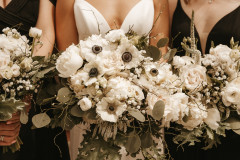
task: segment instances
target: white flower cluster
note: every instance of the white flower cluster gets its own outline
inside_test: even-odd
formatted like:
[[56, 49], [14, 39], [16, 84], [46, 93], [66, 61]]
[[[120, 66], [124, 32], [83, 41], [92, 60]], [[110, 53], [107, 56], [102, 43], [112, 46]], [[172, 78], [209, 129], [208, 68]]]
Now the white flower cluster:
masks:
[[[113, 122], [115, 123], [122, 117], [127, 117], [127, 111], [130, 109], [134, 109], [138, 110], [143, 114], [147, 113], [151, 114], [154, 104], [161, 99], [161, 94], [169, 95], [178, 89], [176, 86], [181, 84], [178, 77], [172, 73], [170, 64], [160, 64], [156, 62], [152, 62], [152, 59], [144, 56], [145, 52], [146, 51], [137, 49], [135, 45], [136, 41], [136, 37], [130, 38], [126, 36], [122, 30], [113, 30], [104, 35], [92, 35], [85, 40], [81, 40], [78, 45], [72, 45], [63, 52], [57, 60], [56, 67], [59, 72], [59, 76], [65, 78], [69, 79], [71, 89], [72, 89], [79, 100], [79, 104], [82, 111], [86, 111], [92, 108], [96, 108], [96, 112], [103, 121]], [[145, 96], [144, 91], [149, 94]], [[146, 98], [147, 102], [143, 102]], [[155, 96], [157, 100], [154, 99]]]
[[[3, 34], [0, 34], [0, 82], [2, 87], [0, 89], [1, 94], [4, 94], [9, 96], [10, 93], [15, 93], [13, 94], [17, 96], [17, 94], [21, 91], [26, 91], [35, 90], [37, 83], [32, 81], [31, 79], [37, 72], [37, 71], [41, 66], [38, 61], [34, 61], [32, 58], [31, 51], [32, 46], [30, 44], [29, 46], [29, 41], [26, 36], [20, 34], [16, 29], [6, 28], [4, 29], [3, 30]], [[35, 28], [35, 30], [39, 30], [37, 29]], [[34, 29], [33, 27], [32, 30]]]

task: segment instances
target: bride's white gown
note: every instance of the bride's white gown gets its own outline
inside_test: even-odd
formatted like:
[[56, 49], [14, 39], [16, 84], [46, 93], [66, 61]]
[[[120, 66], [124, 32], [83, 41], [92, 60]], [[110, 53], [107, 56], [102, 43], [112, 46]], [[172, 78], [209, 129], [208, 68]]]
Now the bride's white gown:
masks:
[[[103, 34], [107, 32], [111, 29], [108, 23], [102, 14], [95, 8], [91, 4], [84, 0], [75, 0], [74, 9], [75, 19], [79, 37], [79, 41], [80, 40], [84, 39], [93, 34], [99, 34], [99, 30]], [[128, 13], [123, 22], [120, 28], [126, 32], [131, 28], [140, 35], [147, 34], [152, 28], [154, 21], [154, 7], [153, 0], [140, 0]], [[76, 125], [70, 132], [70, 149], [71, 159], [74, 160], [76, 159], [78, 152], [79, 145], [83, 138], [82, 134], [87, 127], [82, 125]], [[127, 157], [122, 159], [128, 159]]]

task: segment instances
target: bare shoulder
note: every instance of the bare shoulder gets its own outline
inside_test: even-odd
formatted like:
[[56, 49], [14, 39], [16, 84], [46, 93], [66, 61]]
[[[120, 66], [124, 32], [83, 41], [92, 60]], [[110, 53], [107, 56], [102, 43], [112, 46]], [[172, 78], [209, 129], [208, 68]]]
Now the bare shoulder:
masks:
[[169, 7], [170, 15], [172, 15], [176, 8], [178, 0], [168, 0], [169, 3]]

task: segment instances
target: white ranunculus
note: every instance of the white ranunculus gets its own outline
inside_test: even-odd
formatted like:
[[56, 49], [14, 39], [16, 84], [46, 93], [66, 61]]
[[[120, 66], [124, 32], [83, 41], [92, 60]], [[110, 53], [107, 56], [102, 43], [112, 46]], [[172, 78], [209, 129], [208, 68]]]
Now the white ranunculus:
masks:
[[124, 78], [120, 77], [114, 77], [110, 79], [109, 78], [107, 86], [107, 90], [109, 90], [109, 91], [106, 95], [110, 97], [114, 97], [116, 99], [121, 100], [125, 100], [131, 97], [134, 97], [133, 89], [131, 85], [132, 85], [131, 82]]
[[84, 89], [83, 81], [88, 78], [88, 74], [82, 71], [78, 71], [77, 73], [72, 76], [71, 75], [70, 82], [70, 86], [74, 91], [76, 94], [77, 94], [82, 91], [83, 87]]
[[222, 94], [222, 100], [224, 104], [224, 105], [229, 106], [232, 104], [239, 105], [240, 103], [240, 77], [239, 77], [235, 79], [226, 85], [227, 86], [223, 89]]
[[0, 69], [3, 69], [7, 67], [10, 62], [10, 55], [5, 54], [2, 52], [0, 52]]
[[180, 72], [180, 76], [181, 80], [183, 83], [184, 87], [190, 91], [197, 91], [201, 90], [204, 82], [207, 82], [206, 69], [206, 68], [200, 65], [189, 65], [181, 68]]
[[90, 99], [86, 97], [84, 97], [78, 102], [78, 106], [79, 104], [81, 109], [83, 110], [81, 111], [86, 111], [90, 109], [92, 107], [92, 103]]
[[125, 37], [125, 32], [121, 29], [117, 29], [119, 30], [112, 30], [108, 32], [105, 36], [106, 40], [111, 41], [109, 42], [113, 42], [120, 41], [122, 37]]
[[83, 60], [81, 56], [80, 55], [80, 49], [78, 47], [71, 45], [66, 51], [61, 54], [57, 60], [56, 64], [56, 68], [60, 74], [59, 75], [60, 77], [67, 78], [75, 74], [79, 68], [81, 68], [83, 64]]
[[110, 98], [104, 97], [101, 101], [96, 104], [97, 108], [96, 109], [97, 114], [101, 117], [103, 121], [106, 121], [115, 123], [117, 122], [119, 117], [122, 116], [123, 112], [126, 111], [127, 106], [126, 104], [114, 99], [115, 98]]
[[26, 70], [26, 71], [30, 71], [32, 68], [32, 62], [33, 62], [32, 58], [28, 57], [30, 58], [25, 57], [27, 58], [23, 58], [25, 59], [20, 63], [20, 67]]
[[42, 34], [42, 30], [39, 29], [35, 27], [31, 27], [29, 31], [29, 36], [35, 38], [37, 38], [41, 37]]
[[217, 122], [220, 122], [220, 113], [217, 108], [209, 108], [211, 109], [207, 109], [207, 118], [204, 119], [204, 121], [211, 129], [215, 130], [219, 127], [219, 123]]
[[181, 56], [175, 56], [173, 59], [172, 65], [176, 68], [180, 68], [184, 66], [194, 64], [194, 61], [191, 57], [187, 56], [179, 57]]
[[17, 64], [13, 64], [13, 66], [11, 68], [13, 73], [13, 77], [18, 77], [20, 74], [20, 68]]

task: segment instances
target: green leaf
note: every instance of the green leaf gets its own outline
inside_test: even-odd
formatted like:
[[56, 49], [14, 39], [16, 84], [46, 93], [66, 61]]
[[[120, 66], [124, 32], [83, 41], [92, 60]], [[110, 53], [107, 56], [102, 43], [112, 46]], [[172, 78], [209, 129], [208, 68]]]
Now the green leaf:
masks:
[[128, 140], [126, 144], [125, 145], [126, 150], [130, 153], [130, 154], [135, 153], [140, 149], [141, 145], [141, 141], [139, 135], [135, 133], [137, 132], [134, 131], [130, 133], [129, 132], [128, 139]]
[[86, 112], [82, 111], [79, 105], [76, 105], [72, 107], [70, 111], [71, 115], [75, 116], [76, 117], [83, 117], [85, 113]]
[[31, 58], [33, 59], [31, 60], [36, 61], [43, 62], [45, 60], [45, 56], [35, 56]]
[[24, 109], [21, 111], [20, 118], [20, 122], [23, 124], [27, 124], [28, 120], [28, 115], [26, 109]]
[[72, 120], [71, 116], [66, 116], [66, 118], [62, 119], [61, 124], [60, 124], [63, 129], [66, 130], [71, 130], [75, 125], [74, 121]]
[[160, 39], [157, 43], [157, 47], [160, 48], [166, 46], [168, 44], [169, 40], [168, 38], [164, 38]]
[[70, 99], [71, 94], [72, 92], [66, 87], [61, 88], [58, 92], [58, 94], [56, 100], [60, 102], [61, 103], [65, 103], [69, 101]]
[[96, 109], [94, 108], [93, 108], [89, 109], [89, 110], [85, 112], [84, 117], [90, 120], [97, 120], [97, 116]]
[[161, 56], [162, 56], [161, 51], [156, 47], [151, 45], [147, 47], [149, 48], [146, 49], [146, 55], [149, 57], [153, 58], [153, 60], [154, 62], [160, 60]]
[[141, 122], [144, 122], [145, 121], [145, 117], [144, 116], [139, 110], [132, 108], [128, 108], [128, 110], [129, 114], [133, 116], [135, 118]]
[[169, 62], [170, 61], [171, 61], [177, 52], [177, 49], [173, 48], [175, 49], [171, 49], [162, 57]]
[[155, 103], [152, 113], [152, 117], [156, 120], [160, 120], [163, 116], [164, 115], [165, 105], [163, 101], [161, 100], [159, 100], [159, 101]]
[[40, 78], [44, 78], [45, 74], [46, 74], [55, 69], [55, 67], [52, 67], [45, 69], [41, 71], [36, 74], [36, 77], [42, 79]]
[[153, 139], [151, 133], [147, 132], [145, 133], [141, 136], [141, 147], [144, 148], [151, 148], [149, 147], [153, 146]]
[[40, 128], [41, 128], [48, 125], [51, 121], [50, 117], [45, 113], [42, 113], [38, 114], [34, 116], [33, 115], [32, 121], [35, 127]]

